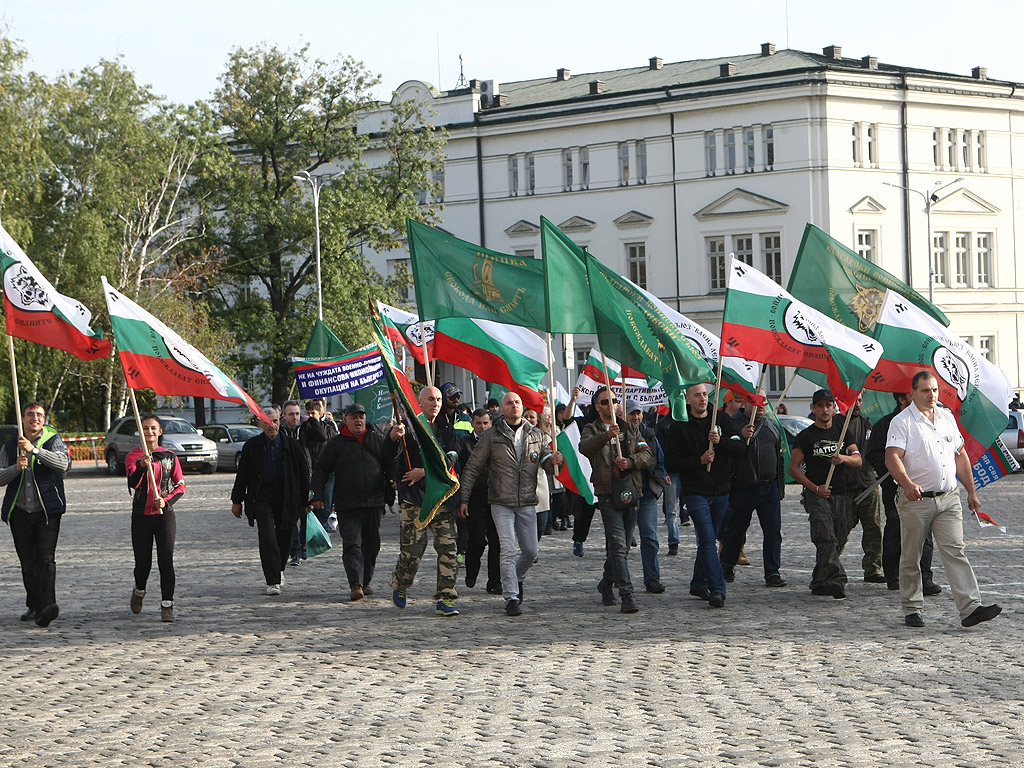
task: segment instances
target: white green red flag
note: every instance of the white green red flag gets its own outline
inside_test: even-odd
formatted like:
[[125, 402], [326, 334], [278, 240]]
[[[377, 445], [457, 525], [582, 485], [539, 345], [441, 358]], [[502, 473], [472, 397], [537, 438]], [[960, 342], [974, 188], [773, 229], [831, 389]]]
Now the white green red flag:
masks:
[[640, 372], [626, 367], [623, 374], [623, 368], [618, 361], [602, 356], [599, 348], [595, 345], [590, 351], [588, 358], [577, 379], [576, 385], [579, 390], [578, 401], [589, 405], [594, 394], [607, 386], [611, 386], [618, 397], [625, 385], [625, 399], [637, 400], [645, 410], [651, 406], [664, 404], [668, 401], [661, 381], [649, 386], [647, 378]]
[[728, 282], [723, 320], [722, 338], [737, 354], [762, 363], [810, 369], [825, 374], [828, 386], [842, 410], [852, 407], [882, 353], [884, 343], [849, 328], [796, 299], [773, 280], [744, 262], [731, 257], [728, 267]]
[[939, 401], [951, 410], [958, 423], [972, 464], [982, 457], [1007, 425], [1008, 404], [1013, 396], [1013, 389], [1005, 373], [986, 359], [980, 353], [905, 298], [889, 289], [884, 298], [874, 330], [875, 336], [886, 350], [876, 369], [868, 378], [867, 385], [870, 389], [889, 392], [910, 392], [913, 375], [925, 369], [935, 376], [939, 385]]
[[584, 499], [589, 504], [596, 504], [596, 499], [591, 481], [592, 469], [590, 462], [578, 449], [580, 438], [580, 430], [577, 422], [573, 421], [569, 426], [558, 434], [556, 440], [557, 450], [562, 453], [564, 461], [559, 467], [556, 477], [564, 486]]
[[435, 359], [434, 346], [435, 322], [431, 320], [426, 320], [421, 324], [418, 316], [401, 309], [377, 301], [377, 307], [382, 323], [382, 327], [390, 341], [395, 345], [402, 344], [408, 349], [417, 362], [425, 365], [424, 346], [424, 336], [426, 343], [426, 355], [431, 359]]
[[151, 388], [159, 395], [200, 397], [233, 402], [247, 406], [258, 419], [269, 423], [268, 417], [249, 395], [218, 368], [204, 355], [161, 321], [112, 287], [103, 276], [102, 283], [117, 349], [128, 386], [133, 389]]
[[61, 349], [83, 360], [91, 360], [110, 356], [111, 342], [103, 338], [101, 333], [90, 328], [91, 314], [85, 306], [76, 300], [58, 293], [1, 225], [0, 227], [0, 264], [6, 332], [10, 336], [24, 339], [45, 346]]

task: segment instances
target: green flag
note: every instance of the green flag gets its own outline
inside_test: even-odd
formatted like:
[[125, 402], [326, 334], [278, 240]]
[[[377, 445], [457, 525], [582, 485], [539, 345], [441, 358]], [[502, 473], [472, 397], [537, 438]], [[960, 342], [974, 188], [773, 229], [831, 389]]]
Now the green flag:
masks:
[[349, 350], [321, 319], [317, 319], [303, 358], [307, 359], [328, 358], [337, 357], [346, 354]]
[[544, 329], [553, 333], [597, 333], [597, 328], [592, 309], [587, 302], [575, 300], [588, 294], [586, 253], [556, 226], [541, 216], [541, 239], [546, 310], [547, 314]]
[[407, 220], [408, 239], [419, 314], [422, 320], [438, 320], [451, 317], [469, 317], [543, 329], [546, 320], [542, 263], [538, 260], [491, 251], [461, 240], [439, 230], [411, 220]]
[[716, 375], [707, 362], [674, 324], [636, 285], [618, 275], [587, 254], [586, 261], [590, 293], [600, 347], [604, 352], [624, 365], [642, 371], [649, 379], [662, 381], [672, 410], [673, 419], [686, 420], [685, 389], [698, 383], [715, 382]]
[[899, 294], [947, 327], [950, 321], [937, 307], [907, 285], [886, 271], [855, 253], [821, 230], [807, 223], [790, 279], [788, 289], [792, 296], [837, 321], [862, 333], [868, 333], [876, 322], [887, 288]]

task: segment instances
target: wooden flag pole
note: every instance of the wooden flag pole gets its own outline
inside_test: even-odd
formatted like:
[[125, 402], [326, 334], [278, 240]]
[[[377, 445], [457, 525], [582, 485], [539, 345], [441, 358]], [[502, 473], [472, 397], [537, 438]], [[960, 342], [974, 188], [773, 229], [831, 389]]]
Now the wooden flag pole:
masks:
[[[760, 394], [767, 371], [767, 364], [762, 368], [762, 372], [760, 377], [754, 394]], [[747, 426], [753, 425], [755, 419], [757, 406], [751, 403], [751, 412], [750, 419]], [[749, 445], [751, 438], [748, 438], [745, 443]]]
[[[605, 353], [602, 348], [601, 355], [602, 363], [605, 381], [605, 387], [609, 393], [610, 397], [614, 396], [611, 384], [609, 370]], [[616, 440], [613, 446], [613, 453], [615, 454], [615, 458], [621, 458], [621, 451], [618, 440]], [[614, 404], [609, 403], [612, 409], [613, 419], [615, 419], [615, 413]]]
[[[716, 418], [718, 393], [720, 389], [722, 374], [724, 359], [724, 355], [720, 347], [715, 388], [716, 399], [714, 404], [709, 402], [712, 415], [712, 428], [717, 430]], [[714, 445], [709, 438], [708, 451], [713, 450]], [[706, 464], [706, 471], [710, 474], [712, 463]]]
[[[557, 446], [556, 442], [558, 429], [555, 418], [555, 381], [553, 373], [553, 362], [552, 341], [550, 332], [546, 332], [547, 357], [549, 378], [549, 386], [547, 402], [547, 406], [550, 411], [550, 431], [549, 435], [552, 442], [552, 449], [557, 451]], [[555, 470], [554, 474], [558, 474], [559, 463], [553, 464]]]
[[[390, 394], [392, 399], [396, 424], [401, 422], [401, 418], [398, 399], [396, 393], [392, 391]], [[403, 434], [401, 440], [408, 470], [412, 470], [411, 460], [408, 449], [405, 436]]]
[[[147, 473], [152, 491], [152, 498], [155, 509], [160, 509], [155, 506], [155, 501], [159, 494], [159, 489], [155, 477], [155, 473], [152, 464], [152, 456], [144, 437], [141, 418], [133, 388], [131, 388], [126, 379], [130, 399], [135, 417], [138, 432], [143, 451], [146, 457], [149, 461], [147, 469]], [[162, 509], [156, 513], [162, 515]]]
[[778, 413], [778, 408], [784, 400], [796, 377], [795, 371], [794, 374], [790, 379], [785, 387], [778, 400], [774, 409], [774, 412]]
[[425, 374], [427, 379], [427, 386], [433, 386], [433, 372], [431, 368], [431, 360], [428, 351], [428, 345], [425, 333], [424, 321], [420, 318], [419, 323], [420, 335], [423, 348]]
[[11, 368], [13, 393], [15, 404], [18, 433], [19, 436], [24, 436], [24, 432], [17, 374], [16, 368], [14, 344], [12, 336], [8, 335], [8, 343], [9, 359]]
[[[847, 412], [845, 421], [838, 440], [837, 451], [841, 451], [843, 443], [850, 421], [852, 417], [853, 407], [850, 407]], [[825, 484], [825, 488], [828, 489], [836, 467], [836, 465], [832, 464], [829, 469]]]

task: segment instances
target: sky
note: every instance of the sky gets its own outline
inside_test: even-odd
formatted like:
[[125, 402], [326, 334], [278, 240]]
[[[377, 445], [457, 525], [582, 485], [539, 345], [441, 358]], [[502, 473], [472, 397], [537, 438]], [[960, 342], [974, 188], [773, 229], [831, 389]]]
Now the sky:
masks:
[[188, 103], [211, 96], [231, 49], [269, 43], [287, 49], [309, 44], [311, 56], [327, 60], [350, 55], [383, 79], [374, 94], [383, 100], [406, 79], [426, 80], [443, 90], [453, 88], [459, 77], [459, 55], [464, 57], [466, 78], [504, 82], [552, 76], [560, 66], [581, 73], [645, 65], [655, 55], [669, 62], [758, 52], [762, 42], [816, 53], [829, 44], [841, 45], [845, 57], [877, 56], [880, 62], [969, 75], [973, 66], [988, 67], [989, 78], [1024, 82], [1024, 59], [1019, 54], [1019, 34], [1024, 25], [1024, 3], [1019, 0], [931, 0], [857, 0], [853, 2], [782, 0], [710, 2], [648, 0], [645, 4], [603, 0], [558, 3], [524, 0], [513, 3], [405, 0], [291, 0], [284, 2], [221, 0], [131, 0], [0, 0], [0, 27], [30, 53], [28, 68], [50, 79], [120, 55], [141, 81], [173, 101]]

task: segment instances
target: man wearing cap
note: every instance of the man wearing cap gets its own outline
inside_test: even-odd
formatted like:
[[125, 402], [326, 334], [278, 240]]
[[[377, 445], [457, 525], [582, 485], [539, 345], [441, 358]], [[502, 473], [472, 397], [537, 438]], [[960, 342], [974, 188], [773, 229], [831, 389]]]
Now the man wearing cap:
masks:
[[722, 541], [721, 560], [726, 582], [733, 581], [739, 556], [742, 550], [753, 513], [756, 509], [763, 536], [762, 554], [765, 583], [766, 587], [785, 587], [787, 582], [780, 576], [782, 535], [781, 522], [781, 501], [785, 493], [785, 473], [782, 449], [782, 431], [772, 418], [765, 418], [766, 407], [758, 404], [754, 412], [753, 432], [744, 455], [734, 462], [730, 498], [730, 522]]
[[616, 417], [617, 400], [610, 389], [602, 388], [593, 393], [592, 402], [598, 417], [583, 428], [578, 450], [589, 459], [592, 467], [592, 480], [605, 531], [606, 553], [603, 577], [597, 586], [605, 606], [615, 605], [614, 589], [618, 589], [622, 613], [636, 613], [639, 609], [634, 597], [627, 561], [628, 552], [637, 517], [638, 494], [631, 499], [624, 492], [625, 488], [616, 489], [616, 478], [630, 479], [636, 492], [642, 487], [641, 470], [653, 468], [654, 455], [636, 426]]
[[[847, 516], [855, 495], [849, 491], [851, 483], [850, 468], [860, 467], [862, 462], [860, 451], [848, 433], [839, 444], [843, 425], [835, 421], [835, 399], [828, 389], [819, 389], [812, 395], [812, 413], [815, 422], [798, 434], [792, 451], [789, 472], [794, 479], [803, 486], [802, 503], [809, 518], [811, 539], [816, 549], [816, 560], [810, 585], [812, 595], [830, 595], [836, 599], [844, 599], [847, 576], [840, 561], [840, 555], [848, 535]], [[825, 485], [831, 467], [835, 467], [831, 482]]]
[[322, 450], [313, 471], [311, 486], [313, 509], [324, 509], [326, 496], [325, 489], [327, 478], [333, 473], [338, 487], [345, 490], [334, 501], [338, 516], [338, 530], [342, 539], [342, 557], [352, 601], [358, 601], [373, 591], [370, 586], [381, 544], [379, 528], [389, 490], [386, 468], [397, 457], [400, 445], [383, 437], [378, 431], [367, 428], [365, 407], [361, 404], [356, 403], [346, 406], [339, 435], [331, 439]]
[[891, 421], [886, 448], [886, 465], [899, 487], [897, 502], [901, 525], [900, 591], [905, 623], [912, 627], [922, 627], [924, 599], [919, 561], [926, 534], [930, 530], [941, 556], [946, 574], [963, 626], [970, 627], [994, 618], [1002, 611], [998, 604], [982, 605], [977, 579], [964, 551], [962, 508], [956, 482], [958, 477], [967, 490], [969, 510], [976, 514], [980, 509], [980, 501], [974, 484], [972, 468], [964, 446], [964, 441], [952, 413], [938, 404], [938, 382], [929, 371], [919, 371], [912, 380], [913, 402]]
[[472, 431], [471, 420], [459, 409], [463, 393], [454, 382], [446, 382], [441, 387], [443, 402], [443, 407], [437, 418], [440, 429], [450, 426], [455, 429], [460, 437], [464, 434]]
[[[524, 409], [520, 396], [512, 391], [503, 396], [501, 406], [502, 416], [481, 436], [460, 478], [461, 492], [465, 500], [460, 504], [459, 517], [466, 518], [469, 512], [468, 505], [475, 484], [486, 469], [487, 475], [488, 497], [500, 547], [500, 572], [506, 615], [517, 616], [521, 614], [524, 579], [538, 552], [537, 518], [536, 514], [538, 474], [541, 469], [551, 474], [562, 458], [560, 453], [551, 449], [548, 437], [523, 417]], [[521, 552], [516, 559], [517, 541]]]
[[637, 401], [630, 399], [626, 401], [626, 420], [637, 427], [643, 440], [647, 442], [655, 457], [655, 463], [653, 467], [641, 470], [641, 496], [638, 507], [637, 526], [640, 537], [640, 549], [644, 583], [647, 592], [658, 594], [665, 592], [665, 588], [660, 579], [660, 569], [658, 559], [659, 545], [657, 530], [659, 500], [670, 480], [666, 474], [664, 464], [664, 454], [654, 432], [645, 424], [643, 407]]

